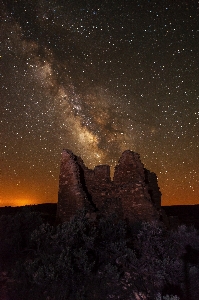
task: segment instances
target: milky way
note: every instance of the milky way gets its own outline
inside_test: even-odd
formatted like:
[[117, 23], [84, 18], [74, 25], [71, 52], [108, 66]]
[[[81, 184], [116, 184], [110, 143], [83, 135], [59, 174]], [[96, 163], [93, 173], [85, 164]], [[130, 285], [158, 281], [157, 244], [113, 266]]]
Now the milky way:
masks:
[[199, 55], [199, 6], [198, 1], [116, 1], [66, 1], [56, 0], [18, 1], [4, 0], [1, 9], [1, 73], [0, 142], [1, 152], [0, 205], [19, 205], [48, 202], [57, 202], [58, 178], [62, 148], [68, 148], [76, 154], [81, 156], [87, 166], [91, 168], [99, 164], [109, 164], [114, 167], [123, 151], [129, 149], [139, 153], [142, 161], [146, 167], [157, 174], [162, 196], [163, 204], [190, 204], [199, 203]]

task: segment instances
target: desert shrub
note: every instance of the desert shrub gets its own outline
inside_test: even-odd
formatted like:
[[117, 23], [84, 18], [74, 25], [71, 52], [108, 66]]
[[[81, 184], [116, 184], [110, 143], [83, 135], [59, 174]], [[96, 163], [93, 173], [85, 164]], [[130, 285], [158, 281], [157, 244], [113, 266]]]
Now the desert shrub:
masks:
[[31, 212], [25, 209], [21, 212], [14, 215], [2, 215], [0, 218], [0, 238], [1, 236], [0, 245], [0, 259], [2, 268], [8, 263], [12, 264], [14, 259], [15, 261], [21, 255], [23, 255], [23, 251], [25, 251], [28, 249], [32, 232], [42, 223], [42, 219], [38, 213]]
[[155, 300], [180, 300], [180, 298], [176, 295], [171, 295], [161, 296], [161, 294], [159, 294], [157, 295]]
[[[130, 300], [139, 299], [154, 299], [163, 297], [159, 299], [184, 299], [179, 295], [195, 295], [193, 289], [198, 290], [198, 260], [190, 261], [190, 250], [197, 255], [198, 240], [197, 238], [197, 230], [183, 227], [175, 231], [168, 231], [162, 224], [155, 222], [144, 222], [130, 226], [124, 221], [119, 220], [117, 216], [100, 217], [94, 220], [89, 219], [85, 211], [80, 211], [72, 220], [54, 227], [48, 224], [42, 224], [31, 232], [28, 243], [31, 254], [20, 261], [15, 269], [16, 287], [12, 289], [17, 291], [18, 299], [66, 299], [70, 300], [89, 299], [115, 299]], [[171, 296], [175, 286], [176, 292]], [[188, 277], [189, 285], [185, 282]]]
[[92, 221], [87, 218], [85, 211], [80, 211], [71, 222], [66, 223], [53, 227], [48, 224], [43, 224], [32, 233], [31, 240], [34, 255], [30, 259], [19, 265], [15, 274], [16, 278], [19, 278], [18, 287], [21, 279], [21, 285], [26, 286], [26, 295], [30, 300], [32, 292], [27, 295], [28, 291], [37, 290], [38, 294], [43, 293], [50, 297], [56, 294], [57, 299], [66, 299], [80, 299], [86, 297], [86, 299], [103, 299], [110, 293], [117, 293], [122, 292], [122, 285], [125, 285], [120, 281], [123, 271], [122, 264], [127, 263], [127, 255], [129, 251], [129, 256], [135, 256], [132, 250], [127, 248], [126, 241], [126, 226], [125, 222], [119, 221], [114, 215], [107, 218], [101, 218], [97, 221]]
[[170, 232], [170, 245], [173, 245], [169, 248], [173, 250], [173, 259], [178, 260], [181, 264], [181, 266], [176, 273], [176, 278], [178, 278], [178, 283], [182, 288], [186, 299], [197, 299], [199, 292], [199, 257], [199, 234], [197, 230], [192, 226], [189, 227], [184, 225], [180, 225], [176, 230]]

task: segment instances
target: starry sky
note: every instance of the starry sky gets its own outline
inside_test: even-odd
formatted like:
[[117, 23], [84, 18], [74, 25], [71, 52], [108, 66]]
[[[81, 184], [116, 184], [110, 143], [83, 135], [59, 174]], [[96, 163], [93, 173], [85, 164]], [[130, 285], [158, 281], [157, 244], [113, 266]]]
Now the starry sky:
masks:
[[57, 201], [59, 169], [62, 149], [66, 147], [82, 158], [87, 166], [91, 168], [100, 164], [110, 164], [113, 168], [124, 150], [129, 149], [139, 153], [144, 166], [157, 174], [163, 205], [182, 204], [199, 204], [199, 24], [199, 1], [160, 0], [162, 1], [139, 0], [65, 0], [2, 0], [0, 11], [0, 29], [1, 35], [0, 64], [1, 81], [0, 88], [0, 206], [33, 204]]

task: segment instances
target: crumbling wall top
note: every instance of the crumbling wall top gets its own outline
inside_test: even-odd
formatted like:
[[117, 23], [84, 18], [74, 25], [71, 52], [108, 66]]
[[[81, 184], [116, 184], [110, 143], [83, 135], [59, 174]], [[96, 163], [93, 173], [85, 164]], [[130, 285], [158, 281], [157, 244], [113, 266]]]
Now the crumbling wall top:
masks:
[[113, 181], [116, 184], [126, 183], [139, 182], [144, 180], [144, 166], [141, 162], [139, 154], [135, 152], [128, 150], [127, 150], [122, 153], [122, 155], [118, 161], [118, 165], [116, 165], [114, 174]]

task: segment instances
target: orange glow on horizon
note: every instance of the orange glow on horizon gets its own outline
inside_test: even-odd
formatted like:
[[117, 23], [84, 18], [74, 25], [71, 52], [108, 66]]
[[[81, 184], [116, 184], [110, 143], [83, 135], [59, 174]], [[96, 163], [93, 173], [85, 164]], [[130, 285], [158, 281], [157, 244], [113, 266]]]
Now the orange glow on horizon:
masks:
[[[14, 195], [14, 197], [9, 197], [5, 195], [4, 200], [1, 197], [0, 206], [0, 207], [9, 206], [15, 207], [16, 206], [34, 205], [46, 203], [57, 203], [58, 199], [57, 194], [57, 189], [55, 189], [55, 190], [51, 192], [51, 197], [47, 197], [43, 195], [31, 195], [31, 192], [30, 195]], [[160, 189], [162, 193], [162, 199], [161, 204], [162, 206], [183, 205], [190, 205], [199, 204], [199, 199], [196, 199], [194, 196], [184, 192], [176, 196], [172, 195], [165, 195], [164, 191]]]
[[18, 198], [7, 199], [3, 203], [3, 201], [0, 202], [0, 206], [2, 207], [7, 206], [13, 206], [11, 207], [19, 206], [32, 205], [37, 204], [40, 202], [35, 199], [30, 197], [18, 197], [20, 198], [16, 197]]
[[15, 206], [20, 206], [31, 205], [35, 204], [36, 200], [35, 202], [35, 199], [25, 198], [18, 198], [20, 199], [16, 199], [13, 201], [15, 204]]
[[[41, 181], [38, 180], [33, 183], [31, 182], [25, 182], [25, 184], [20, 186], [13, 185], [13, 182], [5, 181], [0, 190], [0, 207], [9, 206], [17, 206], [34, 205], [46, 203], [57, 203], [58, 199], [58, 175], [57, 180], [53, 180], [49, 183], [44, 177]], [[158, 179], [158, 185], [162, 194], [161, 201], [161, 206], [184, 205], [190, 205], [199, 204], [199, 190], [194, 186], [194, 191], [186, 184], [180, 188], [173, 182], [166, 182], [166, 186], [163, 176]], [[113, 170], [113, 166], [111, 169]]]

